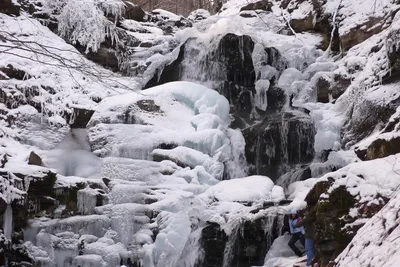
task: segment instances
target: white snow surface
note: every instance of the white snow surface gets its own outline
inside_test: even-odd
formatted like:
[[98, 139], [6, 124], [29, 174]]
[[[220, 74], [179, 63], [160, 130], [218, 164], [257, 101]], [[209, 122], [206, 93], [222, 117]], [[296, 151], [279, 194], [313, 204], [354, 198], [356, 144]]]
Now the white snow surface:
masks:
[[392, 195], [392, 199], [387, 203], [385, 207], [369, 220], [357, 233], [347, 248], [337, 257], [336, 262], [338, 267], [347, 266], [361, 266], [359, 267], [373, 266], [392, 267], [398, 264], [400, 257], [399, 251], [398, 249], [400, 240], [397, 238], [400, 233], [398, 213], [400, 204], [400, 195], [398, 190]]
[[274, 184], [268, 177], [258, 176], [251, 176], [246, 178], [242, 178], [223, 181], [214, 186], [210, 187], [205, 193], [209, 197], [218, 199], [218, 201], [227, 201], [234, 202], [232, 201], [247, 202], [258, 201], [264, 199], [266, 200], [271, 199], [271, 192], [273, 188]]

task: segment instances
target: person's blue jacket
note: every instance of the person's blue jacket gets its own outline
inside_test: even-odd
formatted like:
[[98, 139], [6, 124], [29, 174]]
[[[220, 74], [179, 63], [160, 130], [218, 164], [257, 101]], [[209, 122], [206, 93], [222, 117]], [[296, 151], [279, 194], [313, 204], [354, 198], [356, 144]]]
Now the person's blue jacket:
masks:
[[305, 234], [305, 230], [303, 226], [299, 227], [295, 227], [295, 226], [299, 221], [300, 218], [298, 217], [294, 219], [290, 218], [289, 217], [289, 221], [290, 233], [292, 234], [300, 232], [304, 235]]

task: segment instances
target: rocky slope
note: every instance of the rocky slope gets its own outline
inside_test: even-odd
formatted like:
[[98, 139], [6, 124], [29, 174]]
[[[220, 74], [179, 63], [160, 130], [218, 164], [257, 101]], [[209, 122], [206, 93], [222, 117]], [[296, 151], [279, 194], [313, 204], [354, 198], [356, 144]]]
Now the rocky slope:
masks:
[[[380, 266], [381, 258], [362, 254], [377, 246], [363, 235], [382, 219], [378, 212], [395, 214], [395, 203], [400, 180], [399, 121], [400, 3], [394, 0], [374, 1], [251, 1], [231, 0], [214, 16], [203, 10], [194, 11], [187, 19], [160, 9], [147, 13], [133, 4], [116, 1], [86, 1], [81, 6], [76, 0], [49, 2], [11, 0], [0, 4], [0, 137], [0, 211], [2, 224], [0, 265], [74, 266], [292, 266], [298, 259], [286, 250], [285, 215], [292, 207], [317, 215], [315, 239], [321, 267], [336, 259], [337, 265]], [[387, 238], [395, 227], [390, 226], [376, 229], [376, 235], [389, 247], [395, 242]], [[388, 264], [397, 255], [393, 252], [383, 260]]]

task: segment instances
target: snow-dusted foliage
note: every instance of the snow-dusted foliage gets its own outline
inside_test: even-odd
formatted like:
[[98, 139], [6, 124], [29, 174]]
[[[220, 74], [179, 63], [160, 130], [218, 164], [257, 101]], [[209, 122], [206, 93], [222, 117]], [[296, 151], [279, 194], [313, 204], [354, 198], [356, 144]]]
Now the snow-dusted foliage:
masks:
[[[78, 44], [86, 47], [86, 53], [91, 51], [96, 52], [102, 43], [107, 39], [114, 43], [119, 41], [115, 23], [121, 18], [125, 7], [123, 2], [119, 0], [87, 0], [83, 1], [79, 0], [60, 0], [56, 1], [48, 1], [48, 7], [53, 10], [60, 12], [57, 16], [58, 22], [58, 30], [61, 36], [65, 38], [73, 44]], [[115, 22], [109, 21], [108, 16], [112, 16]]]

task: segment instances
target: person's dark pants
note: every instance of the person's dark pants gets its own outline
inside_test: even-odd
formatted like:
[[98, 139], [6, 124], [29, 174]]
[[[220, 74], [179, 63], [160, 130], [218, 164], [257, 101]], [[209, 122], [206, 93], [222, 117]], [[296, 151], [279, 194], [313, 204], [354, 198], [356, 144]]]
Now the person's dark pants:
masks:
[[292, 234], [290, 241], [288, 243], [289, 247], [293, 250], [296, 255], [300, 257], [301, 255], [302, 257], [302, 253], [296, 246], [295, 244], [299, 239], [304, 248], [305, 246], [305, 239], [304, 235], [300, 232], [299, 232], [297, 233]]

